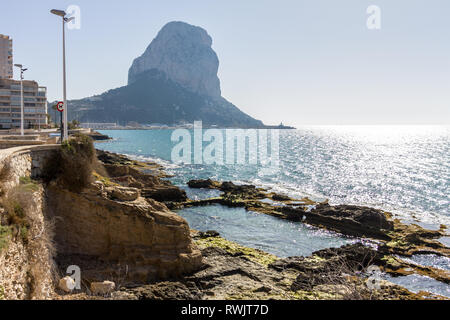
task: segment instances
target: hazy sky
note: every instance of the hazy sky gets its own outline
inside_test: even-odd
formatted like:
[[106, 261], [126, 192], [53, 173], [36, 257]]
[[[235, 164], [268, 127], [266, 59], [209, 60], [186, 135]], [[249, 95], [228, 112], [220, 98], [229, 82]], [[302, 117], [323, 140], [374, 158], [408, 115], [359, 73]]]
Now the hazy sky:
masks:
[[[67, 30], [68, 94], [69, 99], [91, 96], [126, 84], [128, 70], [134, 58], [141, 55], [163, 25], [172, 20], [184, 21], [205, 28], [213, 39], [213, 47], [220, 59], [219, 77], [221, 81], [223, 96], [249, 114], [269, 124], [283, 122], [290, 125], [309, 124], [347, 124], [450, 123], [450, 0], [270, 0], [157, 0], [140, 0], [118, 1], [94, 0], [48, 1], [15, 0], [2, 3], [0, 11], [0, 34], [10, 35], [14, 42], [14, 63], [21, 63], [30, 69], [26, 74], [26, 79], [33, 79], [48, 87], [50, 101], [62, 97], [61, 72], [61, 20], [48, 12], [53, 8], [65, 9], [70, 5], [78, 5], [81, 10], [81, 30]], [[370, 4], [381, 8], [381, 30], [369, 30], [365, 24], [369, 15], [365, 12]]]

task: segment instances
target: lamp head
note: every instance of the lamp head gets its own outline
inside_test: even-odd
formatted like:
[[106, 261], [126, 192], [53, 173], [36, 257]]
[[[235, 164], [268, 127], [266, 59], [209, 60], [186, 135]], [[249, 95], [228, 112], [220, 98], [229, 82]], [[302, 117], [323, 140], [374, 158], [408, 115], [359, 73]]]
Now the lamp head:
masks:
[[21, 64], [14, 64], [15, 67], [21, 68], [24, 66]]
[[66, 15], [65, 11], [61, 10], [53, 9], [50, 11], [53, 15], [54, 14], [58, 16], [64, 17]]

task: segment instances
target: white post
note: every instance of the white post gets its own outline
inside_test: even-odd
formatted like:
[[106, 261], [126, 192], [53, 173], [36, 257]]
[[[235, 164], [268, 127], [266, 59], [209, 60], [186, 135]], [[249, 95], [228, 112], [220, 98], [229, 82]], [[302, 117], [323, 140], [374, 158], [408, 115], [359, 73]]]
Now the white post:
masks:
[[23, 70], [21, 70], [21, 136], [24, 136], [24, 106], [23, 89]]
[[67, 122], [68, 116], [67, 117], [68, 110], [66, 92], [66, 71], [65, 50], [65, 21], [63, 16], [62, 18], [63, 38], [63, 99], [64, 103], [63, 118], [63, 124], [64, 128], [63, 139], [66, 140], [68, 139], [68, 120]]

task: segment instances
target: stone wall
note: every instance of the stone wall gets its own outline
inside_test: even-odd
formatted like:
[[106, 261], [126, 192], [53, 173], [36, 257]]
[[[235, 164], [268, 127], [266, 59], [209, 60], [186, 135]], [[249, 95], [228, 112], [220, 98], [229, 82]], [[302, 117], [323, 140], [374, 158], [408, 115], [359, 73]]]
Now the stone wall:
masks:
[[56, 149], [59, 148], [59, 145], [41, 145], [39, 146], [32, 146], [18, 147], [0, 150], [0, 170], [8, 170], [9, 172], [7, 181], [2, 181], [2, 187], [8, 189], [13, 187], [19, 183], [19, 179], [26, 176], [36, 178], [40, 176], [43, 167], [47, 158], [51, 156]]

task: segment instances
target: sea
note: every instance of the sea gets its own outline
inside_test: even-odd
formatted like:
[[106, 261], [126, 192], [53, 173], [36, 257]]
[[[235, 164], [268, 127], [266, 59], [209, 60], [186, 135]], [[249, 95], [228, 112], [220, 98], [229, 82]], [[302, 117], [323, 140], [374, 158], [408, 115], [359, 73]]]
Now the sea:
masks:
[[[163, 165], [168, 173], [173, 175], [171, 181], [185, 190], [191, 199], [201, 199], [216, 196], [217, 190], [201, 190], [188, 188], [186, 182], [192, 179], [212, 179], [222, 181], [232, 181], [238, 184], [252, 184], [282, 194], [297, 198], [306, 197], [319, 201], [328, 200], [330, 204], [351, 204], [368, 206], [388, 211], [405, 223], [414, 223], [430, 229], [438, 229], [441, 224], [450, 226], [450, 126], [304, 126], [297, 129], [269, 132], [267, 146], [269, 152], [276, 152], [276, 165], [262, 171], [268, 165], [259, 162], [258, 153], [254, 156], [254, 151], [264, 147], [260, 133], [242, 130], [233, 131], [232, 134], [250, 137], [255, 133], [257, 140], [247, 139], [243, 150], [233, 145], [236, 156], [235, 161], [227, 161], [227, 135], [230, 130], [208, 129], [195, 133], [193, 129], [129, 130], [101, 130], [100, 132], [111, 137], [110, 141], [96, 143], [96, 148], [127, 155], [135, 159], [155, 161]], [[246, 246], [264, 250], [281, 257], [308, 255], [317, 250], [362, 240], [343, 236], [299, 223], [286, 221], [240, 208], [229, 208], [219, 205], [204, 207], [184, 209], [176, 212], [186, 219], [192, 228], [202, 231], [215, 230], [228, 239]], [[413, 291], [425, 290], [450, 297], [450, 286], [423, 276], [393, 277], [386, 275], [387, 280], [400, 284]], [[431, 255], [418, 255], [411, 258], [414, 263], [432, 266], [450, 271], [450, 259]], [[224, 161], [209, 162], [194, 154], [212, 154], [219, 160], [222, 155], [221, 147], [211, 153], [211, 143], [223, 137], [223, 141], [214, 146], [222, 145]], [[193, 160], [181, 162], [173, 154], [183, 154], [190, 149]], [[444, 237], [439, 240], [450, 247], [450, 237]], [[244, 152], [245, 156], [238, 162], [238, 155]], [[178, 152], [181, 146], [189, 145], [182, 152]], [[252, 154], [257, 160], [251, 162]]]

